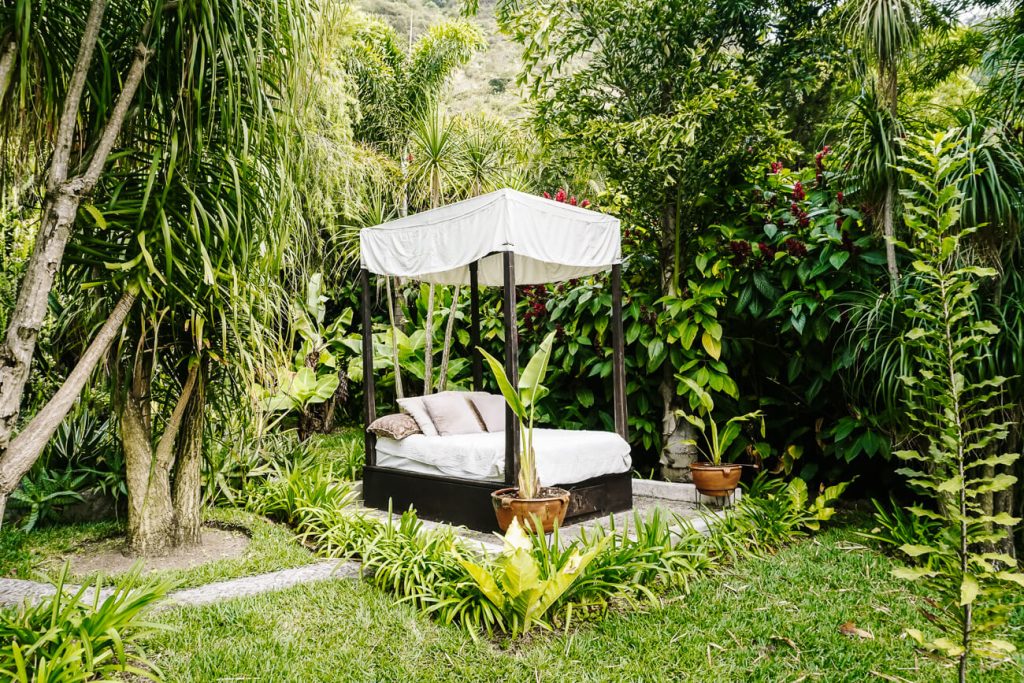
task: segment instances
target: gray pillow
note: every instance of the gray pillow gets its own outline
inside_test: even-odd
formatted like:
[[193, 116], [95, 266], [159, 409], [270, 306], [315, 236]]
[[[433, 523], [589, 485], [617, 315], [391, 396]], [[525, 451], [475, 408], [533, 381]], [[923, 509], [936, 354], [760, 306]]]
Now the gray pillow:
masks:
[[405, 414], [390, 414], [381, 417], [372, 422], [366, 430], [380, 436], [391, 438], [397, 440], [403, 439], [413, 434], [421, 433], [421, 430], [412, 416]]
[[481, 433], [485, 430], [469, 402], [467, 394], [462, 392], [443, 392], [422, 398], [427, 412], [439, 435], [443, 436], [447, 435]]
[[469, 398], [481, 422], [485, 427], [487, 432], [501, 432], [505, 430], [506, 402], [502, 396], [481, 392], [473, 392]]
[[437, 436], [438, 432], [429, 415], [423, 402], [423, 397], [410, 397], [397, 400], [401, 410], [412, 417], [424, 435], [431, 436]]

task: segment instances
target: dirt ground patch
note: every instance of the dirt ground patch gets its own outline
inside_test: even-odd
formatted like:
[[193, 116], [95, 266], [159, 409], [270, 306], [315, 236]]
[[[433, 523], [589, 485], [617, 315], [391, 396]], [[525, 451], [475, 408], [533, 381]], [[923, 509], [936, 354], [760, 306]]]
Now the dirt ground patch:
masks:
[[[250, 542], [249, 536], [238, 530], [205, 527], [202, 531], [202, 542], [199, 547], [178, 551], [159, 557], [146, 558], [143, 563], [143, 572], [187, 569], [218, 560], [239, 558], [244, 556]], [[124, 537], [117, 537], [89, 544], [78, 552], [68, 554], [59, 561], [71, 561], [71, 575], [84, 576], [100, 573], [109, 576], [125, 572], [133, 566], [137, 558], [125, 554]]]

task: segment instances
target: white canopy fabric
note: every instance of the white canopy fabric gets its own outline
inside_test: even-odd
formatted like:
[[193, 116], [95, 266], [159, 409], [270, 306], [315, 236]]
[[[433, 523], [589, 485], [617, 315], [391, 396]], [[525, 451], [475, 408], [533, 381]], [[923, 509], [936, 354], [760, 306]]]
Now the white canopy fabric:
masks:
[[501, 190], [413, 215], [360, 231], [360, 253], [362, 267], [375, 274], [407, 277], [437, 284], [469, 284], [469, 263], [480, 260], [478, 278], [480, 285], [499, 286], [503, 284], [502, 252], [514, 252], [515, 284], [541, 284], [557, 282], [601, 272], [622, 261], [619, 219], [598, 212], [509, 189]]

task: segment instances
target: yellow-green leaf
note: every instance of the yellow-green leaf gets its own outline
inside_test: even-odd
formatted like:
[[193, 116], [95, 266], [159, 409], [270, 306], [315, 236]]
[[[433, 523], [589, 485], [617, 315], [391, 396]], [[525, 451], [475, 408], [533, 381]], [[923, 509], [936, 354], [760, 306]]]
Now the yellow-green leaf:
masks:
[[963, 577], [961, 588], [960, 606], [970, 605], [976, 599], [980, 591], [980, 586], [975, 578], [968, 574]]
[[721, 351], [721, 342], [713, 337], [707, 332], [703, 332], [701, 339], [703, 347], [708, 354], [715, 360], [719, 360]]

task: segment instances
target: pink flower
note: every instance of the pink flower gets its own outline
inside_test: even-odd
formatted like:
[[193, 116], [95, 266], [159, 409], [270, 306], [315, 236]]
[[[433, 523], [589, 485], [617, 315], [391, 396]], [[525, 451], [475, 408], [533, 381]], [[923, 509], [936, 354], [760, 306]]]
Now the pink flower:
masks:
[[565, 202], [566, 198], [566, 193], [563, 189], [559, 188], [554, 197], [555, 201], [560, 202]]
[[590, 205], [590, 201], [585, 199], [581, 202], [580, 206], [584, 208], [589, 207]]
[[574, 206], [578, 205], [577, 204], [577, 198], [574, 196], [572, 196], [569, 201], [570, 204]]
[[547, 199], [551, 199], [551, 196], [549, 192], [545, 191], [544, 193], [543, 191], [543, 197]]

